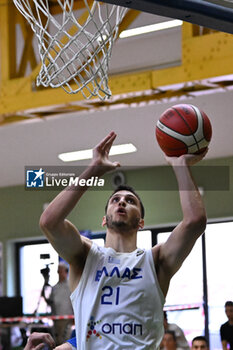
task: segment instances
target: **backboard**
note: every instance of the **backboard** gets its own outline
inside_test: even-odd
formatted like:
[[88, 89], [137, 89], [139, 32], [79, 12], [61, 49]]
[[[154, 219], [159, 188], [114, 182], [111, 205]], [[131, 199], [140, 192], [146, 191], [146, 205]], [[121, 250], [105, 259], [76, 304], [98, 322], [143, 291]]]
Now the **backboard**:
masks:
[[170, 0], [104, 0], [102, 1], [122, 6], [154, 14], [178, 19], [200, 25], [212, 29], [233, 34], [233, 0], [176, 0], [178, 1]]

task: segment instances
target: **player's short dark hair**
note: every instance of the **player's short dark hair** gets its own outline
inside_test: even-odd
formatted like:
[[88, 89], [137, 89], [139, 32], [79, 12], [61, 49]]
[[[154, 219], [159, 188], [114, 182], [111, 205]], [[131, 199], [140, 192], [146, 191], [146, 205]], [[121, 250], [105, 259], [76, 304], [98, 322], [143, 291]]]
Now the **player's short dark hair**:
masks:
[[206, 336], [197, 336], [193, 338], [192, 340], [192, 344], [193, 346], [194, 341], [204, 341], [206, 344], [208, 348], [209, 346], [208, 340], [204, 337]]
[[111, 195], [108, 200], [105, 207], [105, 215], [107, 212], [107, 210], [109, 202], [112, 197], [116, 192], [123, 191], [128, 191], [134, 194], [138, 199], [140, 203], [141, 214], [141, 218], [144, 218], [145, 214], [145, 210], [141, 200], [139, 196], [131, 186], [125, 185], [121, 185], [117, 187]]
[[225, 307], [229, 306], [233, 306], [233, 302], [232, 301], [228, 301], [225, 303]]

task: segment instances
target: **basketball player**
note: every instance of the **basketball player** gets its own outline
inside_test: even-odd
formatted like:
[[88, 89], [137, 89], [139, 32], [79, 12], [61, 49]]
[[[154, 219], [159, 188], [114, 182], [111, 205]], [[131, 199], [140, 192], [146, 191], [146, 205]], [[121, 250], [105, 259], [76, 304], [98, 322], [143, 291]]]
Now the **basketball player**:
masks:
[[[70, 187], [61, 192], [51, 203], [43, 213], [40, 220], [40, 225], [48, 239], [61, 257], [70, 264], [70, 278], [71, 298], [74, 310], [78, 350], [95, 349], [115, 350], [126, 349], [149, 350], [158, 348], [163, 336], [163, 306], [171, 278], [181, 266], [183, 262], [190, 252], [195, 242], [205, 229], [206, 223], [206, 215], [202, 200], [190, 173], [189, 167], [202, 159], [205, 154], [199, 155], [185, 155], [178, 157], [167, 158], [175, 173], [180, 191], [180, 200], [183, 214], [183, 218], [164, 244], [154, 246], [151, 250], [145, 251], [136, 247], [137, 231], [144, 227], [144, 208], [138, 195], [131, 189], [119, 189], [109, 198], [101, 225], [107, 227], [105, 247], [101, 248], [91, 241], [80, 235], [76, 227], [70, 222], [66, 218], [79, 201], [87, 189], [82, 186]], [[93, 158], [89, 166], [80, 177], [86, 180], [93, 177], [100, 176], [118, 167], [119, 163], [109, 161], [109, 152], [116, 137], [116, 133], [112, 132], [93, 149]], [[96, 205], [100, 205], [96, 195]]]

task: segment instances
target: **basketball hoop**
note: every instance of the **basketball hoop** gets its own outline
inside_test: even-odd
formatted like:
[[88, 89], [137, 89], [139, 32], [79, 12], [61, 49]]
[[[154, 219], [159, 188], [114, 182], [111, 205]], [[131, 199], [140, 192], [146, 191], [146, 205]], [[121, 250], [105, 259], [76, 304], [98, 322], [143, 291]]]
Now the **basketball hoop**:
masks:
[[[112, 5], [95, 1], [90, 4], [90, 0], [75, 0], [83, 5], [82, 14], [78, 17], [78, 11], [74, 10], [74, 0], [13, 0], [16, 7], [27, 20], [38, 39], [39, 53], [42, 65], [36, 81], [36, 86], [53, 87], [51, 88], [62, 87], [68, 94], [74, 94], [81, 91], [85, 99], [98, 96], [102, 100], [111, 96], [111, 92], [108, 86], [108, 81], [109, 61], [111, 56], [113, 44], [117, 37], [120, 24], [127, 10], [116, 5]], [[56, 14], [52, 14], [54, 6], [59, 9]]]

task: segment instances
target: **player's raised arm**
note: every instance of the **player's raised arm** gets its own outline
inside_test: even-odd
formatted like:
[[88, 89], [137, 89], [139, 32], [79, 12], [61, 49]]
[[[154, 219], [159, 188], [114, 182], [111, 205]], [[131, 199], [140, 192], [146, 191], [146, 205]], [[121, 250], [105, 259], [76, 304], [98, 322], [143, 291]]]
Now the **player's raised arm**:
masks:
[[[62, 257], [69, 263], [82, 261], [83, 262], [90, 248], [90, 243], [88, 240], [81, 237], [76, 227], [70, 222], [66, 218], [79, 201], [81, 197], [87, 189], [87, 187], [81, 186], [82, 187], [72, 185], [61, 192], [50, 204], [42, 214], [40, 220], [40, 226], [50, 242], [61, 257]], [[115, 133], [111, 132], [93, 149], [93, 158], [90, 164], [78, 179], [84, 179], [86, 180], [92, 177], [98, 177], [119, 166], [119, 163], [109, 161], [109, 152], [116, 137]]]
[[167, 241], [159, 247], [159, 254], [156, 250], [156, 245], [153, 249], [155, 249], [154, 256], [160, 257], [155, 262], [158, 274], [159, 283], [165, 295], [166, 294], [170, 279], [181, 266], [183, 262], [190, 252], [194, 244], [200, 235], [204, 232], [206, 225], [206, 213], [202, 199], [190, 171], [190, 166], [198, 162], [205, 156], [206, 152], [199, 155], [186, 154], [179, 157], [165, 157], [174, 170], [177, 180], [179, 189], [181, 206], [183, 214], [183, 219], [173, 231]]

